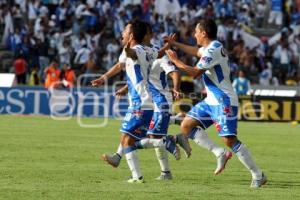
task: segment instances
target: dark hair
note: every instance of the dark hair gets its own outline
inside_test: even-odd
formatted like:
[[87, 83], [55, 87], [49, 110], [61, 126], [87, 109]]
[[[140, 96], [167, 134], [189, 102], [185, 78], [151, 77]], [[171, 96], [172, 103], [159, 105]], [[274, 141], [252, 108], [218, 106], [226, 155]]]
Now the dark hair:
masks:
[[213, 40], [217, 38], [217, 26], [214, 20], [210, 19], [204, 19], [198, 22], [200, 23], [197, 24], [197, 28], [200, 28], [206, 32], [209, 39]]
[[137, 43], [142, 43], [143, 40], [145, 35], [147, 34], [147, 26], [145, 22], [139, 20], [135, 20], [128, 23], [131, 25], [131, 29], [133, 34], [133, 38], [135, 39]]
[[153, 32], [151, 24], [149, 22], [145, 22], [145, 24], [147, 28], [147, 33], [152, 34]]

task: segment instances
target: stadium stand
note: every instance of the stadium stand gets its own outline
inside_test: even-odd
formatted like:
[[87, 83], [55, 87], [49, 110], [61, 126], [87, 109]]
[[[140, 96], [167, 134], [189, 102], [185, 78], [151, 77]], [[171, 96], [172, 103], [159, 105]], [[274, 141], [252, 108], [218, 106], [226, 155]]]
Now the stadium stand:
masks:
[[[218, 38], [225, 44], [231, 59], [232, 79], [236, 78], [240, 69], [244, 71], [252, 84], [274, 85], [299, 84], [300, 36], [299, 32], [300, 10], [300, 0], [294, 0], [245, 0], [241, 1], [223, 0], [214, 1], [204, 0], [175, 0], [171, 1], [159, 0], [80, 0], [41, 1], [37, 0], [14, 0], [8, 1], [2, 0], [0, 8], [0, 32], [1, 36], [0, 57], [1, 61], [0, 72], [14, 72], [13, 62], [21, 54], [27, 62], [27, 84], [33, 72], [39, 76], [39, 80], [34, 83], [40, 85], [45, 82], [44, 70], [50, 63], [53, 58], [58, 59], [61, 70], [66, 63], [74, 69], [77, 76], [81, 74], [102, 73], [108, 69], [115, 63], [121, 50], [119, 38], [126, 23], [131, 19], [138, 18], [151, 22], [155, 33], [152, 43], [161, 45], [163, 36], [175, 32], [180, 41], [190, 44], [195, 44], [192, 28], [197, 20], [205, 17], [218, 19]], [[181, 57], [192, 65], [197, 61], [193, 58], [187, 57], [183, 52], [178, 52]], [[89, 80], [84, 80], [82, 84], [88, 85]], [[122, 75], [115, 78], [122, 81]]]

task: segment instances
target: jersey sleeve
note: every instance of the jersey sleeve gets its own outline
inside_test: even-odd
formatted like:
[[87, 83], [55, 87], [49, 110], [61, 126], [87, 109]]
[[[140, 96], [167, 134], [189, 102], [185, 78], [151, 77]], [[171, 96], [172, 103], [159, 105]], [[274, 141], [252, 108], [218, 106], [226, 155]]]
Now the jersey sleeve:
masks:
[[159, 49], [158, 49], [155, 47], [149, 48], [151, 47], [147, 47], [146, 51], [147, 55], [147, 57], [150, 63], [151, 63], [155, 62], [153, 61], [159, 58], [158, 57]]
[[135, 53], [136, 51], [137, 58], [140, 63], [143, 63], [147, 61], [147, 55], [146, 51], [142, 48], [135, 48]]
[[119, 63], [126, 63], [126, 57], [127, 59], [125, 51], [123, 50], [120, 56], [119, 57]]
[[217, 61], [216, 55], [215, 51], [218, 49], [210, 48], [203, 49], [201, 48], [198, 50], [202, 49], [201, 56], [201, 57], [198, 63], [197, 62], [197, 67], [202, 70], [208, 70], [214, 67], [214, 66]]

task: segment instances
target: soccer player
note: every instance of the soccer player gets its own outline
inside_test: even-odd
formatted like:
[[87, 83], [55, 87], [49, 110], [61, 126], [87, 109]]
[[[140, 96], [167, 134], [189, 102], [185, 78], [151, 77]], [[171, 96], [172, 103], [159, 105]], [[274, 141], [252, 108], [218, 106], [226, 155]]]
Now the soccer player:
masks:
[[200, 57], [196, 67], [189, 66], [179, 60], [175, 52], [171, 50], [166, 51], [169, 58], [179, 69], [185, 72], [192, 77], [196, 77], [201, 75], [204, 81], [207, 93], [206, 99], [198, 103], [192, 108], [184, 119], [181, 125], [181, 132], [186, 136], [194, 140], [196, 144], [213, 152], [224, 163], [223, 168], [215, 170], [215, 174], [220, 173], [224, 168], [227, 161], [232, 155], [224, 149], [219, 147], [212, 141], [208, 137], [205, 129], [214, 124], [226, 145], [235, 153], [243, 165], [251, 172], [252, 178], [251, 187], [256, 188], [260, 187], [267, 182], [267, 178], [259, 167], [255, 163], [248, 149], [237, 137], [237, 126], [238, 98], [234, 91], [229, 77], [230, 69], [228, 64], [229, 60], [227, 55], [221, 43], [216, 40], [217, 36], [217, 26], [213, 20], [207, 19], [199, 22], [195, 29], [195, 36], [197, 43], [202, 48], [193, 47], [176, 42], [170, 37], [165, 38], [171, 45], [179, 48], [189, 54]]
[[[180, 85], [180, 76], [174, 65], [169, 65], [171, 64], [166, 56], [164, 58], [156, 60], [153, 64], [149, 74], [150, 92], [154, 98], [155, 112], [152, 118], [148, 133], [149, 138], [145, 138], [135, 143], [138, 148], [155, 148], [156, 153], [161, 169], [161, 174], [156, 180], [167, 180], [172, 179], [172, 175], [170, 171], [166, 149], [166, 147], [174, 155], [176, 159], [180, 158], [179, 151], [173, 141], [165, 137], [167, 133], [170, 114], [170, 109], [172, 102], [172, 96], [167, 85], [166, 74], [167, 74], [172, 78], [174, 87], [173, 91], [178, 97]], [[151, 63], [157, 58], [162, 56], [160, 52], [164, 52], [164, 46], [161, 50], [149, 48], [152, 35], [152, 29], [150, 24], [146, 23], [148, 31], [144, 39], [143, 45], [144, 44], [148, 46], [144, 46]], [[117, 153], [111, 155], [105, 154], [101, 158], [114, 167], [118, 167], [123, 153], [123, 148], [120, 143]], [[128, 87], [127, 85], [116, 92], [117, 97], [127, 94]], [[124, 53], [120, 57], [119, 63], [123, 63]], [[174, 146], [176, 151], [174, 153]]]
[[[176, 99], [179, 95], [180, 81], [180, 76], [174, 65], [168, 60], [167, 55], [162, 58], [156, 59], [153, 63], [150, 71], [149, 78], [149, 88], [153, 99], [154, 107], [154, 113], [147, 134], [149, 138], [145, 138], [135, 143], [138, 148], [151, 148], [155, 147], [156, 154], [161, 168], [161, 175], [155, 179], [160, 180], [168, 180], [172, 179], [172, 175], [170, 170], [166, 148], [165, 146], [158, 146], [157, 142], [161, 141], [160, 138], [166, 138], [168, 130], [171, 110], [172, 100], [172, 95], [169, 88], [167, 83], [167, 79], [166, 75], [170, 76], [173, 81], [173, 92]], [[147, 23], [148, 32], [144, 39], [144, 43], [149, 59], [154, 59], [159, 57], [158, 48], [152, 46], [150, 42], [153, 35], [151, 25]], [[110, 164], [116, 168], [119, 164], [121, 159], [122, 153], [122, 146], [119, 146], [117, 153], [110, 155], [104, 154], [102, 158]], [[121, 96], [127, 94], [126, 86], [119, 90], [116, 94]], [[180, 135], [179, 138], [180, 141]]]
[[[127, 82], [129, 93], [129, 106], [128, 111], [124, 119], [121, 130], [122, 134], [120, 151], [125, 153], [125, 156], [130, 169], [132, 173], [132, 178], [127, 181], [130, 183], [143, 183], [143, 178], [140, 171], [136, 151], [137, 147], [136, 140], [140, 140], [145, 137], [152, 118], [153, 112], [152, 96], [149, 91], [148, 84], [148, 79], [150, 67], [151, 66], [149, 56], [146, 51], [145, 47], [142, 46], [141, 43], [147, 31], [147, 27], [144, 22], [135, 21], [128, 24], [122, 34], [122, 44], [128, 43], [127, 44], [124, 49], [126, 56], [122, 55], [120, 57], [120, 62], [119, 66], [117, 65], [104, 76], [91, 82], [95, 86], [103, 83], [103, 79], [109, 75], [116, 73], [120, 68], [122, 64], [120, 63], [126, 63], [126, 67]], [[146, 143], [150, 147], [159, 147], [168, 145], [168, 149], [171, 149], [171, 152], [180, 157], [179, 150], [175, 144], [170, 140], [151, 140]]]

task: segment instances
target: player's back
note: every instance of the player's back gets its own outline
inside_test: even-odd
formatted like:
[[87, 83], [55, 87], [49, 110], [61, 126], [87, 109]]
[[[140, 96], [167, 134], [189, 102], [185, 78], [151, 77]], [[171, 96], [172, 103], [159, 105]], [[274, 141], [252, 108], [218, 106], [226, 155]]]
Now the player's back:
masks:
[[154, 104], [157, 106], [164, 104], [170, 106], [172, 103], [172, 95], [169, 88], [167, 78], [168, 73], [172, 72], [176, 70], [175, 66], [170, 62], [166, 56], [165, 57], [158, 59], [156, 59], [153, 63], [150, 71], [149, 80], [149, 88], [153, 98]]
[[222, 44], [218, 41], [214, 40], [206, 48], [202, 47], [199, 50], [201, 57], [197, 65], [200, 69], [206, 70], [204, 74], [202, 75], [207, 93], [207, 97], [205, 100], [208, 104], [213, 105], [224, 104], [228, 106], [230, 105], [234, 106], [238, 106], [238, 99], [236, 94], [232, 86], [230, 78], [230, 73], [229, 60], [227, 54], [226, 54]]

